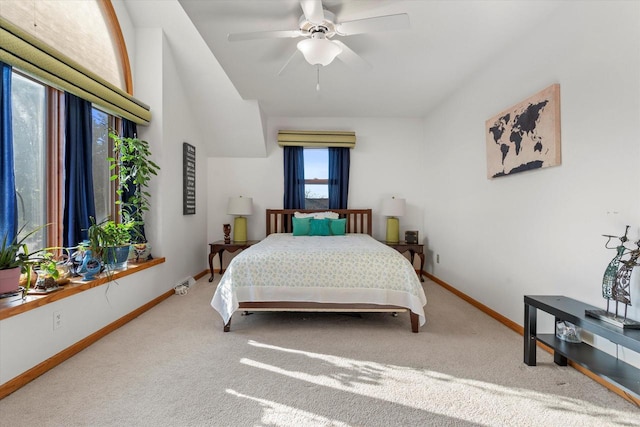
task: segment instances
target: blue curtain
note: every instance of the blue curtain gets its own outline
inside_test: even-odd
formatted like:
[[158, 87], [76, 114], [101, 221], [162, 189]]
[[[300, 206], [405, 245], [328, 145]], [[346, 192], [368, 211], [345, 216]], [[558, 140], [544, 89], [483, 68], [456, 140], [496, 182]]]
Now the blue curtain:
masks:
[[296, 147], [284, 146], [284, 153], [284, 209], [304, 209], [305, 205], [304, 176], [304, 147]]
[[347, 209], [349, 181], [350, 155], [350, 148], [329, 148], [329, 209]]
[[17, 204], [15, 180], [13, 148], [12, 117], [11, 90], [11, 82], [12, 70], [11, 66], [0, 62], [2, 77], [0, 84], [0, 246], [6, 237], [7, 243], [11, 243], [16, 236], [17, 232]]
[[72, 247], [87, 239], [87, 230], [90, 225], [90, 217], [95, 218], [95, 209], [92, 170], [92, 126], [91, 103], [69, 93], [65, 93], [65, 200], [63, 226], [64, 232], [63, 241], [65, 247]]

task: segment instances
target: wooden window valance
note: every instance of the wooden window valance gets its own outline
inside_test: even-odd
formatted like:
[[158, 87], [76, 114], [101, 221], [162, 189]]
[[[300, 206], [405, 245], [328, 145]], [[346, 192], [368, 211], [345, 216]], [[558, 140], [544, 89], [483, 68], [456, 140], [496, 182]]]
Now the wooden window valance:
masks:
[[355, 148], [356, 138], [355, 132], [347, 131], [312, 131], [290, 130], [280, 130], [278, 133], [278, 145], [283, 146], [323, 147]]
[[147, 125], [151, 118], [150, 107], [134, 98], [121, 89], [108, 82], [35, 37], [0, 16], [0, 61], [42, 79], [48, 84], [73, 94], [101, 107], [114, 114], [142, 125]]

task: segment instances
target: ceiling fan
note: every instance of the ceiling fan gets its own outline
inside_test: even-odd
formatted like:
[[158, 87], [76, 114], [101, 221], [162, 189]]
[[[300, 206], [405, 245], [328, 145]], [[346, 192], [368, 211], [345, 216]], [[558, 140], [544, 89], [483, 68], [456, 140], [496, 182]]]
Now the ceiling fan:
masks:
[[281, 69], [278, 74], [280, 75], [295, 56], [301, 53], [309, 64], [319, 66], [329, 65], [336, 57], [348, 65], [358, 70], [364, 70], [372, 67], [365, 60], [341, 41], [332, 39], [335, 36], [349, 36], [357, 34], [404, 29], [409, 28], [409, 18], [407, 13], [386, 15], [341, 22], [337, 21], [335, 14], [323, 8], [322, 0], [299, 0], [303, 13], [299, 19], [299, 28], [291, 30], [264, 31], [228, 34], [227, 39], [231, 42], [271, 38], [294, 38], [303, 37], [304, 39], [297, 43], [297, 49]]

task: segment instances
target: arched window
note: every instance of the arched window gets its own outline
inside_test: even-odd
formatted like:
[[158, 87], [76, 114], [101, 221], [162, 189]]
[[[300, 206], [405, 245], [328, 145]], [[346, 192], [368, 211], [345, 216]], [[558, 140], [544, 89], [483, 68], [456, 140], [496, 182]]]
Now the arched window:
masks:
[[0, 15], [17, 26], [88, 69], [108, 82], [130, 94], [130, 70], [121, 32], [110, 1], [98, 0], [61, 0], [53, 1], [31, 0], [1, 0], [0, 5]]
[[110, 148], [107, 130], [120, 128], [119, 116], [142, 123], [150, 119], [148, 108], [130, 96], [131, 86], [129, 64], [120, 29], [110, 0], [58, 0], [54, 1], [32, 0], [0, 0], [0, 36], [3, 42], [0, 48], [0, 60], [13, 66], [11, 95], [13, 115], [12, 122], [16, 188], [18, 203], [16, 209], [19, 226], [26, 225], [25, 233], [40, 224], [51, 223], [50, 227], [30, 237], [32, 247], [62, 246], [64, 193], [63, 186], [64, 134], [63, 91], [69, 92], [92, 103], [92, 163], [93, 187], [96, 221], [115, 216], [115, 194], [107, 159]]
[[120, 28], [110, 0], [58, 0], [54, 1], [32, 0], [1, 0], [0, 5], [0, 37], [3, 41], [0, 52], [1, 61], [37, 78], [58, 89], [68, 92], [103, 108], [114, 115], [145, 125], [149, 123], [151, 116], [148, 106], [132, 97], [131, 78], [128, 57]]

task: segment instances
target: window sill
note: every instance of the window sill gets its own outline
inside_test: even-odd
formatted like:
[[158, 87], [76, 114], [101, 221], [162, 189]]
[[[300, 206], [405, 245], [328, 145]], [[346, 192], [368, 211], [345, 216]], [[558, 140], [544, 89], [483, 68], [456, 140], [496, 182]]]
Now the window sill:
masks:
[[0, 300], [0, 320], [8, 318], [42, 306], [55, 301], [63, 299], [84, 291], [101, 285], [106, 283], [110, 280], [115, 280], [141, 271], [154, 266], [165, 262], [165, 258], [163, 257], [139, 263], [129, 263], [126, 269], [114, 273], [110, 279], [105, 276], [104, 273], [94, 280], [85, 282], [78, 278], [73, 278], [71, 282], [65, 285], [62, 289], [46, 295], [30, 295], [24, 300], [19, 296], [5, 298]]

